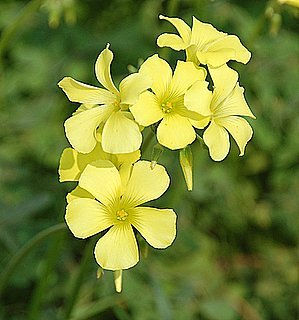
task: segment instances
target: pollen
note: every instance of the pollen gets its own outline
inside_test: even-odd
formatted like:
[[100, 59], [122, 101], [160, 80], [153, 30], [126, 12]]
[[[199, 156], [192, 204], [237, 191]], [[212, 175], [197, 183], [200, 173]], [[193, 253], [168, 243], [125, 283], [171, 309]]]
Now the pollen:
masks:
[[162, 106], [162, 112], [167, 114], [171, 112], [173, 108], [173, 106], [171, 102], [165, 102], [167, 103], [162, 103], [161, 108]]
[[128, 214], [125, 210], [121, 209], [123, 210], [119, 210], [116, 212], [116, 216], [117, 220], [122, 221], [126, 220], [128, 216]]

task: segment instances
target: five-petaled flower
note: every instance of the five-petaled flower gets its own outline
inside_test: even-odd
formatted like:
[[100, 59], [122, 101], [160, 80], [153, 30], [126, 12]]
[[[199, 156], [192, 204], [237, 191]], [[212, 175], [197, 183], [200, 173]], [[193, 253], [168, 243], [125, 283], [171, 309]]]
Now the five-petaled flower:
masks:
[[145, 76], [138, 73], [131, 74], [122, 80], [119, 86], [119, 90], [115, 87], [110, 74], [110, 66], [113, 59], [113, 54], [108, 45], [98, 56], [95, 66], [95, 73], [98, 80], [105, 89], [92, 86], [79, 82], [69, 77], [63, 78], [58, 84], [63, 90], [71, 101], [86, 104], [93, 107], [87, 108], [81, 112], [75, 114], [65, 121], [65, 127], [66, 135], [73, 148], [82, 153], [88, 153], [92, 151], [96, 145], [97, 141], [96, 136], [96, 130], [102, 131], [102, 144], [104, 152], [113, 153], [129, 153], [138, 150], [142, 141], [142, 137], [139, 127], [128, 110], [129, 106], [136, 102], [140, 93], [141, 93], [150, 87], [151, 81]]
[[198, 81], [188, 90], [185, 96], [185, 104], [189, 109], [202, 115], [202, 119], [198, 121], [192, 121], [193, 125], [200, 129], [206, 127], [210, 121], [208, 128], [204, 131], [203, 140], [208, 147], [212, 159], [216, 161], [221, 161], [226, 157], [229, 151], [230, 145], [228, 131], [235, 140], [240, 150], [240, 156], [243, 156], [247, 142], [251, 139], [253, 132], [251, 127], [246, 120], [238, 116], [246, 116], [255, 118], [248, 106], [244, 97], [244, 89], [239, 86], [237, 72], [225, 65], [216, 69], [208, 68], [214, 84], [214, 89], [213, 93], [207, 89], [208, 83], [205, 81]]
[[192, 61], [196, 63], [206, 64], [215, 68], [220, 66], [231, 60], [235, 60], [246, 64], [250, 60], [251, 54], [241, 43], [238, 37], [234, 35], [228, 35], [227, 33], [221, 32], [216, 29], [210, 24], [202, 22], [193, 17], [193, 22], [192, 29], [182, 20], [178, 18], [171, 18], [160, 15], [159, 18], [169, 21], [178, 31], [179, 35], [165, 33], [159, 36], [157, 40], [158, 47], [170, 47], [175, 50], [186, 50], [187, 61]]
[[79, 179], [79, 186], [89, 192], [96, 199], [86, 198], [78, 198], [70, 201], [67, 207], [65, 219], [70, 229], [75, 236], [81, 238], [86, 238], [110, 228], [98, 241], [95, 248], [95, 256], [98, 263], [103, 269], [114, 270], [128, 269], [139, 262], [139, 254], [133, 228], [137, 229], [149, 244], [156, 248], [167, 248], [173, 241], [176, 234], [176, 215], [172, 209], [159, 209], [139, 206], [144, 203], [158, 198], [165, 192], [169, 185], [169, 177], [164, 167], [158, 164], [152, 170], [149, 161], [138, 161], [133, 166], [131, 174], [126, 181], [122, 180], [117, 168], [109, 160], [100, 160], [86, 166]]
[[158, 57], [158, 55], [154, 55], [146, 60], [140, 68], [139, 73], [151, 78], [153, 82], [151, 87], [153, 92], [147, 91], [141, 93], [138, 100], [134, 105], [129, 108], [138, 123], [143, 126], [148, 126], [162, 120], [157, 127], [157, 138], [160, 144], [173, 150], [183, 148], [194, 141], [196, 137], [195, 131], [190, 121], [191, 119], [198, 120], [200, 115], [188, 109], [184, 106], [184, 95], [187, 90], [194, 82], [205, 79], [206, 73], [205, 69], [195, 66], [193, 62], [188, 62], [178, 61], [173, 75], [172, 70], [166, 61]]

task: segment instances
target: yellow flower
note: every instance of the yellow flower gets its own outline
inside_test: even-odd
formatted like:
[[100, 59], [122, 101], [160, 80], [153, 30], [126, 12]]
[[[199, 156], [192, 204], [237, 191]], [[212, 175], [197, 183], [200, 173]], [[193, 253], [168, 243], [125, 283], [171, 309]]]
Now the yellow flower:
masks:
[[192, 29], [182, 20], [178, 18], [171, 18], [160, 15], [159, 18], [169, 21], [178, 31], [179, 35], [165, 33], [159, 36], [157, 40], [158, 47], [170, 47], [175, 50], [186, 50], [187, 61], [192, 61], [195, 63], [207, 64], [215, 68], [224, 64], [230, 60], [235, 60], [239, 62], [246, 63], [248, 62], [251, 56], [250, 52], [243, 46], [237, 36], [221, 32], [216, 29], [210, 24], [202, 22], [193, 17], [193, 24]]
[[205, 81], [198, 81], [188, 90], [185, 96], [185, 105], [190, 109], [202, 115], [201, 121], [192, 121], [194, 126], [201, 129], [205, 127], [210, 123], [208, 127], [204, 132], [203, 139], [209, 150], [211, 158], [216, 161], [221, 161], [226, 157], [229, 151], [230, 145], [228, 132], [232, 135], [240, 150], [240, 156], [244, 155], [244, 151], [247, 143], [251, 138], [253, 133], [251, 127], [246, 120], [238, 116], [246, 116], [255, 118], [248, 106], [244, 97], [244, 89], [239, 86], [237, 72], [233, 70], [226, 65], [216, 69], [208, 68], [214, 84], [214, 89], [213, 93], [207, 89], [208, 83]]
[[150, 77], [153, 81], [151, 89], [154, 92], [146, 91], [140, 95], [138, 100], [130, 109], [136, 121], [143, 126], [148, 126], [162, 120], [157, 129], [157, 138], [160, 144], [165, 146], [172, 150], [183, 148], [194, 141], [196, 134], [189, 119], [198, 119], [199, 116], [194, 112], [187, 109], [184, 105], [184, 95], [187, 89], [196, 81], [205, 79], [206, 73], [205, 69], [196, 66], [191, 62], [178, 61], [174, 74], [172, 76], [172, 70], [167, 62], [156, 55], [153, 55], [144, 62], [140, 68], [140, 73]]
[[[59, 170], [58, 168], [59, 178], [60, 182], [71, 181], [78, 181], [83, 171], [87, 165], [95, 161], [100, 160], [108, 160], [112, 162], [119, 171], [122, 181], [127, 181], [131, 170], [131, 165], [140, 159], [140, 151], [138, 150], [134, 152], [126, 154], [110, 154], [103, 151], [102, 147], [99, 141], [93, 151], [87, 154], [83, 154], [79, 152], [72, 148], [66, 148], [64, 149], [60, 159]], [[78, 186], [74, 190], [67, 195], [67, 201], [69, 202], [74, 199], [80, 197], [84, 197], [93, 198], [92, 195]]]
[[150, 245], [156, 248], [167, 248], [173, 241], [176, 234], [176, 216], [173, 210], [138, 206], [144, 203], [158, 198], [165, 192], [169, 185], [169, 177], [163, 166], [157, 165], [151, 170], [149, 161], [139, 161], [134, 164], [131, 174], [126, 186], [122, 185], [121, 177], [117, 169], [109, 160], [99, 161], [86, 166], [79, 179], [79, 186], [93, 195], [95, 199], [83, 198], [74, 199], [68, 204], [65, 217], [67, 224], [74, 235], [79, 238], [86, 238], [110, 228], [98, 241], [95, 248], [95, 259], [102, 268], [110, 270], [120, 270], [132, 267], [139, 261], [139, 255], [133, 227], [137, 229]]
[[81, 153], [88, 153], [93, 150], [97, 142], [95, 134], [97, 128], [102, 126], [102, 145], [105, 152], [112, 153], [129, 153], [138, 150], [142, 141], [142, 137], [139, 127], [128, 110], [129, 106], [133, 104], [137, 101], [139, 94], [149, 88], [151, 83], [149, 79], [139, 73], [130, 74], [120, 82], [119, 90], [115, 87], [110, 74], [110, 66], [113, 59], [113, 53], [109, 50], [108, 45], [98, 56], [95, 66], [96, 77], [105, 89], [92, 86], [79, 82], [69, 77], [63, 78], [58, 84], [63, 90], [71, 101], [94, 106], [75, 114], [65, 121], [65, 127], [66, 135], [69, 141], [74, 148]]
[[279, 0], [277, 1], [281, 4], [287, 4], [291, 6], [298, 7], [299, 9], [299, 0]]

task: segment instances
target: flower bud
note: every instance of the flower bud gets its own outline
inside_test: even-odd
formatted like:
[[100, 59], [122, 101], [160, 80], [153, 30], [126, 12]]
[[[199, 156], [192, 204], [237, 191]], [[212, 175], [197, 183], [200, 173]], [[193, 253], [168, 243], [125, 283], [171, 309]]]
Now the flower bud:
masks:
[[115, 288], [116, 292], [120, 293], [122, 290], [122, 271], [124, 270], [117, 270], [113, 272], [114, 274], [114, 280]]
[[185, 148], [180, 150], [180, 154], [179, 158], [181, 167], [183, 172], [187, 187], [188, 191], [192, 191], [193, 185], [192, 168], [193, 170], [193, 157], [190, 145]]

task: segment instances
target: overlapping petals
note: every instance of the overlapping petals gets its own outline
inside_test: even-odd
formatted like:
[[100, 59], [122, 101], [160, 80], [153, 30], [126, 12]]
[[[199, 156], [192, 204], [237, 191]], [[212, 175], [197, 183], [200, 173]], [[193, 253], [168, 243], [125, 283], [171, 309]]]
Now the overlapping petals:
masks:
[[187, 60], [197, 63], [206, 64], [215, 68], [224, 64], [230, 60], [235, 60], [239, 62], [246, 63], [248, 62], [251, 56], [250, 52], [244, 47], [237, 36], [224, 33], [217, 30], [210, 24], [202, 22], [193, 17], [192, 31], [190, 28], [184, 21], [178, 18], [170, 18], [160, 15], [159, 17], [172, 23], [180, 35], [168, 34], [163, 34], [158, 37], [157, 42], [158, 46], [163, 47], [170, 47], [175, 50], [186, 50]]
[[171, 69], [167, 62], [155, 55], [146, 60], [140, 68], [140, 72], [153, 80], [152, 86], [153, 92], [146, 91], [140, 95], [138, 100], [130, 109], [135, 119], [140, 125], [147, 126], [162, 120], [157, 129], [157, 138], [159, 143], [173, 150], [183, 148], [194, 141], [196, 136], [190, 120], [200, 120], [202, 117], [192, 110], [185, 107], [184, 102], [184, 95], [190, 86], [199, 80], [204, 80], [206, 76], [206, 72], [203, 68], [195, 66], [193, 62], [188, 62], [178, 61], [176, 68], [173, 74]]
[[173, 242], [176, 232], [176, 215], [172, 209], [158, 209], [147, 207], [137, 207], [141, 204], [159, 197], [165, 192], [169, 185], [169, 177], [164, 167], [158, 165], [152, 170], [149, 161], [139, 161], [134, 164], [125, 189], [122, 186], [120, 174], [111, 161], [100, 160], [86, 166], [79, 179], [79, 187], [91, 194], [95, 198], [83, 197], [77, 197], [69, 202], [66, 212], [66, 222], [75, 236], [82, 238], [88, 237], [109, 228], [108, 232], [99, 240], [95, 248], [95, 257], [100, 266], [109, 270], [118, 270], [130, 268], [138, 262], [139, 258], [137, 244], [132, 227], [137, 229], [150, 245], [157, 248], [165, 248]]
[[216, 161], [221, 161], [227, 156], [230, 147], [228, 131], [235, 140], [240, 150], [240, 156], [244, 155], [245, 147], [247, 143], [251, 138], [253, 133], [252, 129], [246, 120], [238, 116], [246, 116], [255, 118], [248, 106], [244, 97], [244, 89], [239, 86], [237, 73], [226, 65], [216, 69], [209, 69], [215, 87], [213, 93], [209, 91], [205, 82], [197, 82], [188, 90], [185, 96], [185, 104], [188, 108], [201, 114], [203, 119], [199, 122], [192, 123], [199, 128], [204, 128], [210, 122], [209, 127], [204, 131], [203, 139], [209, 149], [211, 158]]
[[[133, 119], [123, 114], [129, 106], [135, 103], [141, 93], [149, 88], [151, 84], [151, 80], [140, 73], [131, 74], [121, 81], [119, 91], [115, 86], [111, 77], [110, 70], [111, 63], [113, 59], [113, 54], [108, 45], [100, 54], [97, 59], [95, 66], [95, 73], [98, 80], [105, 89], [95, 87], [77, 81], [69, 77], [62, 79], [58, 84], [63, 90], [71, 101], [86, 104], [92, 104], [94, 107], [76, 113], [65, 122], [66, 135], [74, 149], [81, 153], [89, 153], [93, 150], [97, 143], [96, 132], [101, 127], [103, 131], [102, 144], [105, 152], [112, 153], [129, 153], [138, 150], [142, 142], [142, 138], [139, 127]], [[126, 137], [123, 140], [125, 133]]]

